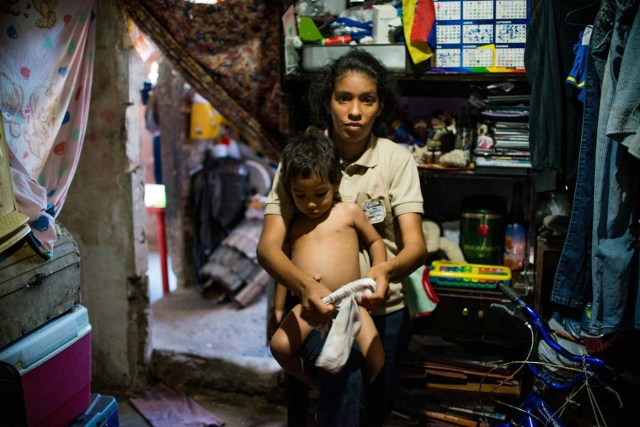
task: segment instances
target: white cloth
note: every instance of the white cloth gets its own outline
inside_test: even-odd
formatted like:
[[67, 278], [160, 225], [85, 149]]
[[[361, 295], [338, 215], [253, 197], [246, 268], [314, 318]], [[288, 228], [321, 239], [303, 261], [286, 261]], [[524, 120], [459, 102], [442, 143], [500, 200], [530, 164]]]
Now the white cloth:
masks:
[[320, 354], [316, 362], [316, 366], [320, 367], [331, 373], [336, 373], [340, 371], [348, 359], [355, 336], [359, 333], [361, 324], [356, 295], [363, 292], [375, 292], [376, 284], [374, 280], [369, 278], [364, 278], [346, 284], [323, 299], [326, 304], [336, 304], [337, 314], [333, 321], [321, 326], [321, 333], [326, 339]]

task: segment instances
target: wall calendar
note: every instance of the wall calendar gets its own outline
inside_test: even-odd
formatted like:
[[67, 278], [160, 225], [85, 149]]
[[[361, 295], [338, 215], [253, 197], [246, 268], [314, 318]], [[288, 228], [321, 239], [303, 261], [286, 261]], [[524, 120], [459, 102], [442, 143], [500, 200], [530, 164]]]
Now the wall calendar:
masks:
[[435, 25], [436, 48], [435, 48], [431, 71], [491, 73], [502, 72], [524, 72], [524, 52], [531, 11], [530, 0], [434, 0], [436, 16]]

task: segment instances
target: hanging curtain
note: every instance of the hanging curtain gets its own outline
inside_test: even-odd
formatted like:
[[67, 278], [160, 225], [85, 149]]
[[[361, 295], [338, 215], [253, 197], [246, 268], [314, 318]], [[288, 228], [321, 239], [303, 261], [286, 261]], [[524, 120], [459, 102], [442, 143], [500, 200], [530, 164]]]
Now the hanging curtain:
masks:
[[279, 80], [280, 55], [279, 48], [279, 2], [264, 0], [231, 0], [212, 5], [198, 4], [176, 0], [119, 0], [120, 7], [153, 42], [182, 74], [190, 85], [213, 105], [222, 115], [239, 129], [242, 139], [255, 149], [276, 160], [286, 131], [286, 113]]
[[29, 217], [31, 229], [30, 242], [45, 257], [51, 257], [56, 238], [55, 219], [62, 207], [77, 166], [87, 125], [91, 88], [95, 39], [95, 12], [96, 0], [66, 0], [57, 2], [16, 1], [2, 3], [0, 10], [0, 26], [2, 37], [0, 53], [0, 107], [3, 117], [11, 167], [11, 172], [18, 209]]

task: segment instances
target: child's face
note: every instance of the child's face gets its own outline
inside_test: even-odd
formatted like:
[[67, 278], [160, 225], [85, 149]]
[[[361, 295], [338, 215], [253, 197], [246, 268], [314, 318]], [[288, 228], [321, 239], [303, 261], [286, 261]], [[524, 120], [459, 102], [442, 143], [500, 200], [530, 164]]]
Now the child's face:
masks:
[[308, 178], [295, 177], [291, 179], [291, 192], [295, 206], [301, 213], [311, 218], [319, 218], [329, 210], [333, 204], [334, 195], [337, 190], [336, 186], [330, 183], [327, 178], [320, 178], [316, 176]]

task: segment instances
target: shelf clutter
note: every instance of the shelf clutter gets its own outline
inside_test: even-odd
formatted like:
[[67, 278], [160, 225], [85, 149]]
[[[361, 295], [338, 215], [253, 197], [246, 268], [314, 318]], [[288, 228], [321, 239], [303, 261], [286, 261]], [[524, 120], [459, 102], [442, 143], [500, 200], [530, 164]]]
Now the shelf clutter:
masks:
[[[354, 2], [323, 2], [303, 1], [290, 3], [283, 16], [286, 80], [293, 86], [298, 85], [296, 78], [314, 73], [352, 47], [364, 49], [380, 59], [399, 80], [409, 78], [397, 112], [393, 116], [386, 137], [406, 146], [413, 153], [418, 167], [431, 170], [510, 175], [527, 175], [531, 169], [528, 139], [528, 106], [529, 90], [524, 73], [524, 57], [525, 37], [531, 16], [530, 3], [526, 1], [503, 2], [495, 1], [437, 2], [435, 7], [427, 2], [418, 2], [412, 10], [395, 1], [378, 2], [374, 5]], [[434, 97], [439, 90], [447, 99], [434, 100], [428, 106], [416, 105], [417, 96]], [[435, 78], [427, 93], [421, 95], [418, 79]], [[308, 117], [301, 115], [299, 124], [292, 124], [293, 129], [307, 126]], [[459, 101], [469, 97], [464, 107]], [[295, 111], [293, 122], [299, 120]], [[463, 80], [469, 84], [459, 85]]]
[[438, 425], [437, 421], [444, 421], [459, 425], [481, 426], [483, 421], [497, 422], [506, 419], [509, 409], [507, 405], [513, 403], [520, 395], [522, 387], [522, 378], [516, 366], [509, 362], [514, 356], [511, 350], [495, 346], [449, 341], [438, 337], [413, 334], [408, 357], [400, 376], [399, 411], [410, 417], [419, 418], [427, 425]]
[[[524, 50], [531, 13], [529, 2], [524, 0], [506, 2], [497, 0], [485, 1], [437, 2], [437, 8], [430, 2], [416, 2], [412, 8], [395, 1], [378, 2], [374, 5], [352, 1], [349, 8], [346, 1], [322, 2], [302, 0], [291, 6], [282, 17], [285, 37], [285, 66], [287, 74], [299, 71], [300, 64], [303, 71], [315, 71], [328, 61], [340, 55], [348, 44], [363, 46], [385, 63], [391, 71], [403, 72], [417, 66], [441, 72], [489, 73], [524, 71]], [[302, 50], [302, 62], [297, 50]]]
[[531, 169], [531, 157], [529, 141], [529, 95], [504, 95], [502, 96], [487, 96], [487, 107], [480, 113], [484, 120], [483, 130], [487, 130], [486, 134], [479, 134], [477, 138], [474, 153], [476, 168], [480, 171], [485, 168], [506, 168]]

